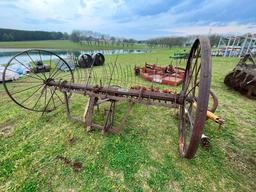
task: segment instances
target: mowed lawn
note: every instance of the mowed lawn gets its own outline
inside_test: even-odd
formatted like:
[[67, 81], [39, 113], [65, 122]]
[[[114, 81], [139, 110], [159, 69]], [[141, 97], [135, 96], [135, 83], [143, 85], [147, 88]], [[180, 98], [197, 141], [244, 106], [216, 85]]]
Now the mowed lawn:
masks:
[[[51, 113], [41, 116], [41, 114], [27, 111], [21, 108], [9, 99], [4, 91], [3, 85], [0, 84], [0, 172], [0, 191], [66, 191], [70, 192], [77, 191], [127, 191], [255, 191], [256, 187], [255, 181], [256, 173], [256, 101], [250, 100], [225, 86], [223, 82], [225, 76], [238, 63], [238, 58], [217, 58], [213, 57], [213, 66], [212, 89], [216, 93], [219, 99], [219, 107], [215, 113], [225, 119], [225, 126], [219, 127], [215, 122], [207, 121], [204, 131], [210, 138], [211, 143], [209, 149], [205, 150], [200, 146], [195, 158], [189, 160], [181, 158], [178, 152], [178, 122], [177, 109], [170, 109], [152, 106], [135, 105], [119, 135], [109, 134], [103, 136], [99, 131], [87, 133], [84, 126], [75, 122], [71, 122], [66, 119], [64, 106]], [[170, 61], [168, 57], [173, 50], [159, 49], [151, 53], [119, 55], [118, 63], [131, 67], [135, 65], [143, 65], [145, 61], [150, 62], [158, 62], [162, 65], [169, 64]], [[86, 98], [76, 94], [72, 100], [71, 108], [73, 113], [82, 116]], [[82, 162], [82, 167], [80, 171], [74, 171], [72, 167], [64, 163], [58, 156], [62, 156], [74, 161]], [[126, 111], [128, 105], [120, 102], [117, 106], [116, 125]], [[100, 111], [95, 113], [94, 122], [103, 122], [103, 110], [106, 105], [102, 105]], [[107, 62], [114, 61], [115, 55], [105, 57]]]
[[86, 42], [81, 43], [79, 42], [74, 42], [67, 40], [44, 40], [40, 41], [22, 41], [4, 42], [0, 42], [0, 48], [44, 48], [59, 49], [76, 50], [80, 50], [101, 49], [138, 49], [147, 47], [143, 44], [135, 44], [123, 43], [125, 44], [119, 43], [113, 43], [115, 44], [107, 43], [109, 44], [102, 43], [98, 44], [97, 42], [93, 41], [89, 44]]

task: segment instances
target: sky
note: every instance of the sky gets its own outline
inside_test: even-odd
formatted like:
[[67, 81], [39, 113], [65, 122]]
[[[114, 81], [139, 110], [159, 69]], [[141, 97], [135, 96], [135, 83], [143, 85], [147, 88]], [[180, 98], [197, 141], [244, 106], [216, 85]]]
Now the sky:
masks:
[[221, 34], [241, 34], [249, 32], [256, 33], [256, 0], [166, 0], [0, 0], [0, 28], [7, 28], [29, 30], [60, 31], [69, 33], [73, 30], [90, 30], [114, 36], [139, 39], [142, 40], [162, 36], [177, 36], [220, 33]]

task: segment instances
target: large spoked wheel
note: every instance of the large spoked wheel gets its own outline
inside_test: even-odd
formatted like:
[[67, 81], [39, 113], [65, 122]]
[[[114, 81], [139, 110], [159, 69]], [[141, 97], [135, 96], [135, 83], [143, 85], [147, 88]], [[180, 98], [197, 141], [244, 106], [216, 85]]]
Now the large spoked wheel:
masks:
[[58, 92], [56, 87], [47, 86], [47, 82], [51, 80], [55, 80], [57, 82], [66, 81], [70, 82], [74, 82], [73, 73], [68, 63], [63, 59], [59, 56], [52, 52], [44, 50], [28, 50], [23, 52], [19, 53], [13, 57], [11, 59], [6, 66], [3, 73], [3, 83], [6, 91], [9, 96], [15, 103], [24, 108], [32, 111], [43, 112], [49, 112], [55, 110], [56, 108], [64, 103], [64, 99], [62, 95]]
[[203, 131], [204, 125], [206, 120], [206, 116], [208, 107], [209, 95], [211, 80], [211, 51], [210, 44], [208, 38], [204, 37], [201, 37], [195, 41], [191, 49], [187, 63], [184, 80], [181, 93], [184, 99], [180, 107], [180, 113], [179, 136], [179, 150], [182, 157], [188, 158], [192, 158], [195, 154], [198, 148]]

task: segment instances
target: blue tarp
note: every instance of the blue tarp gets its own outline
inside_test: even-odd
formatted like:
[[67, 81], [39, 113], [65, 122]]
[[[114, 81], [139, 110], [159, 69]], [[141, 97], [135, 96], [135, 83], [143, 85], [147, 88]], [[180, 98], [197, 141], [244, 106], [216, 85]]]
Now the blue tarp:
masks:
[[16, 72], [17, 74], [21, 75], [25, 75], [29, 70], [31, 66], [27, 65], [24, 66], [20, 64], [14, 64], [8, 67], [8, 69], [9, 69]]

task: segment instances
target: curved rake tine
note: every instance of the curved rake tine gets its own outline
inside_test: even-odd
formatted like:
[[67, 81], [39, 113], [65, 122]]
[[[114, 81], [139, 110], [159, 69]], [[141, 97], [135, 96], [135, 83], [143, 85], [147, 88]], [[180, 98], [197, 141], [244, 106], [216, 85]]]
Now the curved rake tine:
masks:
[[112, 80], [112, 77], [117, 64], [117, 60], [119, 55], [117, 55], [115, 61], [114, 65], [112, 69], [110, 79], [108, 84], [108, 88], [109, 87]]
[[[75, 70], [78, 75], [77, 74], [78, 77], [76, 81], [78, 83], [82, 83], [83, 75], [81, 71], [82, 69], [79, 68], [77, 64], [75, 64]], [[74, 61], [73, 61], [74, 63], [76, 62]]]
[[133, 73], [135, 73], [134, 68], [133, 66], [133, 72], [132, 70], [133, 75], [133, 79], [134, 79], [133, 85], [136, 85], [137, 83], [137, 76]]
[[95, 63], [95, 60], [96, 56], [93, 60], [92, 64], [90, 68], [90, 72], [89, 72], [86, 84], [87, 87], [89, 82], [90, 81], [93, 68], [93, 67]]
[[116, 64], [113, 69], [113, 74], [111, 80], [112, 78], [112, 80], [111, 84], [116, 85], [119, 83], [119, 80], [117, 76], [118, 76], [117, 71], [117, 67], [118, 69], [117, 65], [118, 64]]
[[112, 81], [113, 79], [113, 84], [118, 84], [119, 81], [118, 76], [118, 71], [117, 73], [118, 68], [118, 64], [117, 63], [113, 71], [113, 76]]
[[100, 81], [100, 86], [102, 87], [104, 82], [104, 78], [106, 71], [106, 69], [104, 72], [104, 67], [101, 67]]
[[129, 72], [129, 67], [130, 66], [126, 65], [126, 75], [127, 87], [129, 88], [130, 87], [129, 80], [129, 74], [128, 76]]
[[107, 62], [104, 67], [101, 68], [101, 86], [105, 86], [105, 83], [108, 75], [107, 64], [108, 66]]
[[93, 83], [91, 83], [97, 85], [97, 75], [95, 70], [92, 71], [92, 76], [93, 78], [92, 79]]
[[81, 68], [79, 68], [80, 72], [80, 76], [81, 76], [80, 81], [82, 84], [85, 78], [85, 74], [83, 69]]
[[110, 63], [108, 67], [109, 71], [109, 75], [107, 80], [107, 84], [105, 84], [109, 87], [110, 84], [112, 80], [111, 77], [112, 79], [113, 67], [114, 69], [113, 65], [114, 67], [113, 63]]
[[123, 72], [124, 86], [127, 87], [127, 83], [126, 74], [126, 65], [124, 65], [122, 70]]
[[134, 68], [132, 68], [132, 72], [134, 83], [132, 83], [136, 85], [137, 83], [137, 76], [133, 73], [135, 73], [134, 70]]
[[107, 66], [107, 70], [108, 72], [105, 80], [106, 82], [106, 87], [108, 84], [108, 82], [110, 78], [111, 74], [112, 63], [109, 63]]
[[86, 68], [85, 70], [85, 74], [84, 83], [86, 83], [86, 82], [89, 77], [89, 72], [90, 68]]
[[125, 78], [124, 80], [123, 73], [122, 64], [120, 64], [120, 77], [121, 75], [122, 82], [121, 86], [124, 86]]
[[87, 68], [81, 68], [81, 74], [82, 78], [81, 76], [81, 82], [82, 84], [86, 82], [85, 81], [87, 77]]
[[100, 80], [99, 69], [97, 70], [95, 70], [95, 74], [96, 82], [97, 85], [100, 85]]
[[119, 73], [121, 82], [120, 80], [120, 86], [124, 86], [125, 80], [123, 77], [123, 72], [122, 65], [124, 64], [120, 63], [119, 64]]
[[121, 68], [121, 63], [119, 63], [118, 66], [118, 71], [117, 69], [118, 77], [120, 85], [124, 84], [123, 83], [122, 73]]

